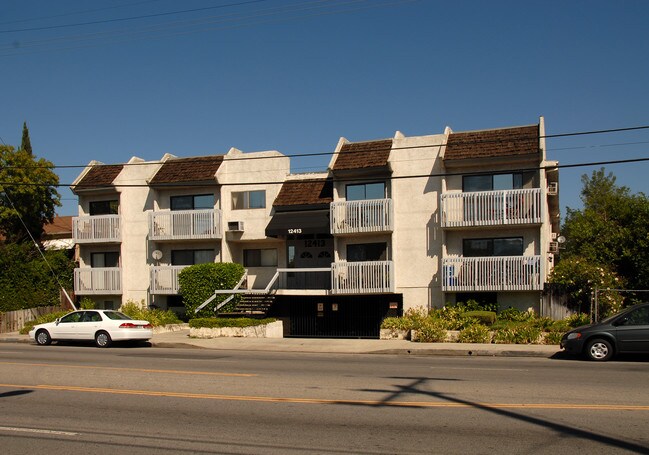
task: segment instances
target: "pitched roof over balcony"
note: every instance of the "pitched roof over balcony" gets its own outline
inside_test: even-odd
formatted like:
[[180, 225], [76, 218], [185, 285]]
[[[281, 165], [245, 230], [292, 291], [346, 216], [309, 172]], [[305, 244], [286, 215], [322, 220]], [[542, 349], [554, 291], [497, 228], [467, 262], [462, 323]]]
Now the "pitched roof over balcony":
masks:
[[104, 165], [96, 162], [91, 164], [90, 169], [86, 173], [72, 189], [75, 192], [81, 190], [93, 190], [112, 186], [113, 182], [123, 169], [123, 165]]
[[361, 170], [375, 168], [387, 168], [390, 151], [392, 147], [392, 138], [385, 140], [381, 140], [364, 142], [350, 143], [343, 144], [338, 154], [332, 169], [334, 172], [339, 171]]
[[191, 182], [210, 182], [214, 183], [216, 179], [216, 173], [223, 161], [223, 155], [208, 156], [184, 158], [170, 158], [164, 163], [149, 182], [152, 185], [156, 185], [175, 184]]
[[331, 179], [311, 179], [307, 180], [289, 180], [284, 183], [278, 195], [273, 204], [274, 208], [286, 208], [296, 206], [328, 206], [333, 200], [333, 185]]
[[451, 133], [448, 138], [444, 158], [446, 165], [450, 161], [489, 159], [496, 158], [542, 159], [539, 143], [539, 125], [467, 132]]

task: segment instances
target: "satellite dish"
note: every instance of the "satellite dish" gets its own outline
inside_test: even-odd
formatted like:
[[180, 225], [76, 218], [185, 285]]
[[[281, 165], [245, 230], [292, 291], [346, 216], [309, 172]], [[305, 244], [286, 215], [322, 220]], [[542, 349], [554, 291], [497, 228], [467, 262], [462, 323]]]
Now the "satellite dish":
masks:
[[155, 250], [152, 252], [152, 256], [154, 260], [159, 260], [162, 258], [163, 254], [160, 250]]
[[562, 244], [566, 242], [566, 238], [564, 236], [560, 236], [557, 238], [557, 242], [560, 244]]

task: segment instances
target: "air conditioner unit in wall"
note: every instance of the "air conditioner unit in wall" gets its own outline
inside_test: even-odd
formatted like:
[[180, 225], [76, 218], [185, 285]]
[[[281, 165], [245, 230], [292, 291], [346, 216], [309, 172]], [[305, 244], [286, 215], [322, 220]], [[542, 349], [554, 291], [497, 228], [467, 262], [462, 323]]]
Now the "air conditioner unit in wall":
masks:
[[548, 185], [548, 195], [556, 196], [558, 193], [558, 182], [550, 182]]
[[244, 231], [244, 225], [243, 221], [229, 221], [227, 225], [228, 231]]
[[552, 253], [558, 253], [559, 251], [559, 243], [554, 241], [553, 241], [549, 243], [549, 252]]

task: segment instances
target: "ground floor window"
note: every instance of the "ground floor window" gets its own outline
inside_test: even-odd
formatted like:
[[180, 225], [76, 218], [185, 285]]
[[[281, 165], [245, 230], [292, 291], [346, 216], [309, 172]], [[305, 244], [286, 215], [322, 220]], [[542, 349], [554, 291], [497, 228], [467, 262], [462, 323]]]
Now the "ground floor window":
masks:
[[278, 258], [277, 249], [243, 249], [243, 262], [244, 267], [276, 267], [278, 263]]

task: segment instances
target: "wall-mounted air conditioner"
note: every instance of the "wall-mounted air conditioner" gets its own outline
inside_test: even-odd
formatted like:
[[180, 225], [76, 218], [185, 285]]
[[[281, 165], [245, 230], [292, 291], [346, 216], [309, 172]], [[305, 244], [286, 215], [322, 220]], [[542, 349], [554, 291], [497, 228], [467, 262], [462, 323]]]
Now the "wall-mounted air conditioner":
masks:
[[558, 182], [550, 182], [548, 185], [548, 195], [555, 196], [558, 194]]
[[239, 231], [244, 231], [244, 225], [243, 221], [231, 221], [227, 223], [227, 230], [235, 232]]
[[549, 243], [549, 252], [552, 253], [558, 253], [559, 251], [559, 243], [554, 241]]

